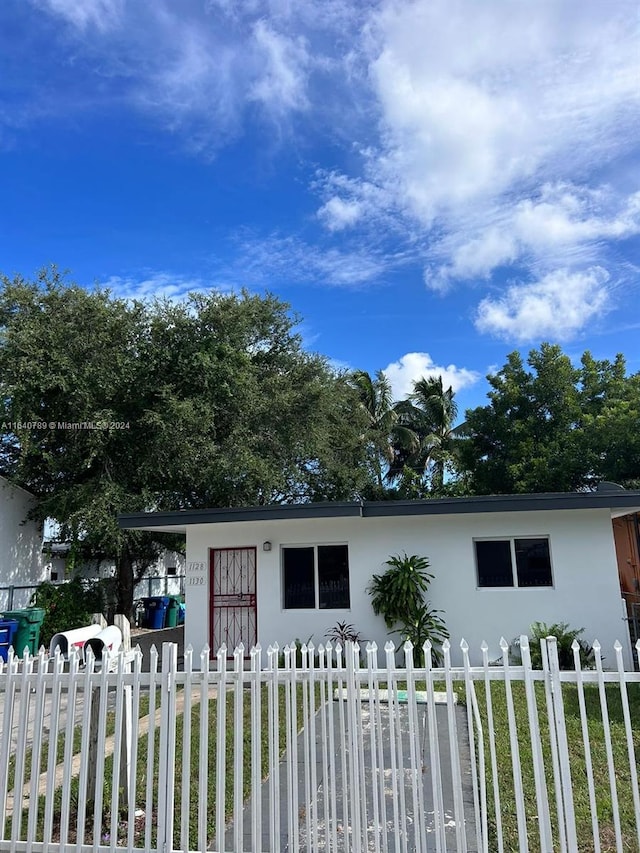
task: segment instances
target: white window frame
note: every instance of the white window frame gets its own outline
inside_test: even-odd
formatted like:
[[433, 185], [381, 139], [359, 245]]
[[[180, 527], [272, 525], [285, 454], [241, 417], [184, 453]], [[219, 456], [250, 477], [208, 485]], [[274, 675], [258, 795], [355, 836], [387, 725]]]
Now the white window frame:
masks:
[[[473, 549], [476, 577], [476, 589], [481, 590], [491, 590], [495, 591], [516, 589], [523, 590], [547, 590], [555, 587], [555, 576], [551, 544], [551, 538], [549, 534], [518, 534], [513, 535], [478, 537], [473, 537]], [[549, 554], [549, 565], [551, 576], [551, 583], [544, 585], [531, 585], [519, 586], [518, 577], [515, 544], [516, 540], [541, 540], [546, 540]], [[506, 542], [510, 543], [511, 570], [513, 583], [509, 586], [499, 586], [481, 585], [478, 560], [478, 553], [476, 547], [476, 542]]]
[[[283, 612], [351, 612], [351, 566], [348, 542], [308, 542], [306, 543], [288, 543], [280, 546], [281, 607]], [[320, 595], [318, 561], [318, 547], [333, 547], [345, 547], [347, 551], [347, 569], [349, 604], [349, 608], [320, 608], [319, 603]], [[294, 608], [285, 606], [285, 577], [284, 552], [288, 549], [304, 549], [313, 547], [314, 557], [314, 594], [315, 604], [313, 608]]]

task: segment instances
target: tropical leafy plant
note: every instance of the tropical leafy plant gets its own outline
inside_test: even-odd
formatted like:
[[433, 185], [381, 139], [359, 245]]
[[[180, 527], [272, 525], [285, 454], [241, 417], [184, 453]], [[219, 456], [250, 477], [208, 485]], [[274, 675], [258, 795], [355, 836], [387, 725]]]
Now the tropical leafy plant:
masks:
[[340, 642], [343, 646], [345, 642], [359, 642], [361, 638], [360, 633], [356, 631], [352, 624], [338, 621], [330, 630], [326, 632], [325, 637], [333, 643]]
[[390, 634], [399, 634], [402, 642], [410, 640], [414, 647], [414, 658], [419, 665], [423, 663], [423, 645], [427, 640], [431, 641], [436, 662], [441, 658], [440, 644], [450, 636], [441, 615], [442, 611], [434, 608], [426, 598], [430, 584], [434, 577], [428, 570], [430, 561], [425, 557], [414, 555], [408, 556], [405, 552], [403, 556], [393, 556], [385, 563], [390, 567], [381, 575], [374, 574], [368, 588], [374, 613], [383, 617]]
[[[594, 652], [592, 646], [579, 637], [584, 632], [584, 628], [578, 629], [571, 629], [568, 623], [556, 623], [549, 625], [543, 622], [534, 622], [530, 628], [529, 642], [532, 667], [536, 669], [542, 669], [542, 660], [541, 639], [551, 636], [556, 637], [560, 670], [574, 670], [574, 658], [572, 646], [574, 640], [578, 641], [580, 664], [582, 668], [592, 668], [594, 664]], [[513, 663], [520, 664], [522, 661], [519, 638], [515, 638], [510, 645], [510, 658]]]

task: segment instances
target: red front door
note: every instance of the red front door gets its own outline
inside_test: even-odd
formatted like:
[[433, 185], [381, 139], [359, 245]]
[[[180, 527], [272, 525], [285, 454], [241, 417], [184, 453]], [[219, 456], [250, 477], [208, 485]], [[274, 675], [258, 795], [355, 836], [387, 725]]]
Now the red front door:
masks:
[[219, 648], [225, 644], [229, 658], [240, 643], [244, 644], [245, 658], [257, 641], [256, 574], [256, 547], [228, 549], [210, 549], [210, 639], [211, 655], [215, 657]]

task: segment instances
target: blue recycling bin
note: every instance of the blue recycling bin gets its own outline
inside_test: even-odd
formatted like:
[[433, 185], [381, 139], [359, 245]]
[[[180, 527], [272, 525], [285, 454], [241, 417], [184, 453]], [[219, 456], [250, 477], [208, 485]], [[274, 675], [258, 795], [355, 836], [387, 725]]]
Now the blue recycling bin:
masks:
[[0, 622], [0, 659], [5, 662], [8, 660], [8, 653], [9, 647], [13, 645], [15, 635], [19, 626], [19, 622], [16, 620], [2, 619]]
[[143, 623], [143, 627], [154, 629], [162, 629], [165, 625], [165, 620], [169, 602], [169, 597], [154, 597], [143, 599], [145, 609]]

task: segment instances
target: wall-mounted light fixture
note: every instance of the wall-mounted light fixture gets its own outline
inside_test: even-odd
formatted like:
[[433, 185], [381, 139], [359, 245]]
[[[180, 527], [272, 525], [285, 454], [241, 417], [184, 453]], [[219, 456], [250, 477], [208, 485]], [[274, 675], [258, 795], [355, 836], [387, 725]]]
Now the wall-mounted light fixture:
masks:
[[268, 540], [263, 542], [263, 551], [267, 552], [271, 551], [272, 547], [272, 543]]

